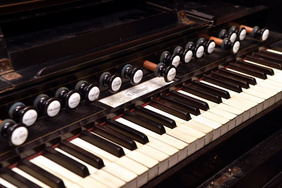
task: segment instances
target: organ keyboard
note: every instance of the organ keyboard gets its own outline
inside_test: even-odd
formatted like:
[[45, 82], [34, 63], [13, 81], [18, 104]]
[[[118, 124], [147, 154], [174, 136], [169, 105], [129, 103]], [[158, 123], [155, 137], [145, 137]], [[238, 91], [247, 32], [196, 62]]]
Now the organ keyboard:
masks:
[[[275, 119], [274, 125], [261, 125], [256, 127], [257, 122], [273, 113], [276, 118], [281, 111], [282, 87], [282, 35], [267, 28], [254, 26], [255, 17], [264, 15], [265, 7], [261, 6], [247, 7], [241, 5], [234, 9], [234, 5], [230, 3], [222, 4], [226, 10], [225, 15], [209, 3], [210, 11], [203, 8], [199, 2], [177, 1], [141, 1], [135, 4], [128, 1], [65, 1], [60, 4], [55, 2], [22, 1], [21, 3], [0, 3], [1, 50], [0, 81], [0, 131], [1, 135], [0, 158], [0, 187], [147, 187], [171, 185], [209, 187], [239, 185], [251, 185], [243, 178], [252, 176], [252, 170], [266, 163], [281, 166], [277, 159], [281, 154], [281, 119]], [[239, 163], [243, 154], [251, 154], [256, 144], [264, 155], [264, 159], [254, 157], [249, 169]], [[275, 186], [281, 183], [281, 169], [269, 172], [270, 176], [256, 184], [260, 186], [266, 184]], [[223, 162], [216, 158], [230, 147], [229, 142], [235, 139], [239, 142], [234, 143], [234, 150], [241, 145], [246, 145], [237, 153], [224, 153], [229, 159]], [[210, 162], [200, 175], [195, 175], [199, 166]], [[259, 146], [268, 144], [273, 146], [271, 151]], [[204, 161], [207, 155], [213, 155], [213, 160]], [[219, 163], [223, 165], [218, 168], [210, 167]], [[224, 173], [220, 170], [228, 167], [228, 172]], [[261, 127], [270, 129], [261, 132]]]

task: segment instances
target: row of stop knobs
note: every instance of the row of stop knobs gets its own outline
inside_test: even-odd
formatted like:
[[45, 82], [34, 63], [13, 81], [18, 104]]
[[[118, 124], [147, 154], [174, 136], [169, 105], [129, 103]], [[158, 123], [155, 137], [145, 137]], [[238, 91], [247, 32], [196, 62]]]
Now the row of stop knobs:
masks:
[[[45, 94], [38, 95], [34, 101], [33, 106], [27, 106], [21, 102], [14, 103], [10, 108], [8, 113], [11, 119], [0, 120], [0, 136], [7, 139], [11, 145], [17, 146], [24, 143], [28, 136], [28, 131], [27, 126], [33, 125], [36, 121], [38, 117], [38, 112], [48, 118], [55, 117], [60, 112], [62, 105], [68, 109], [74, 109], [80, 104], [81, 100], [92, 102], [98, 99], [100, 91], [96, 84], [82, 80], [77, 83], [73, 91], [65, 87], [62, 87], [57, 90], [54, 97], [50, 97]], [[217, 45], [224, 49], [231, 49], [231, 53], [235, 54], [238, 52], [240, 45], [240, 41], [244, 40], [247, 32], [254, 38], [264, 41], [268, 38], [269, 30], [265, 28], [261, 29], [257, 26], [253, 28], [241, 25], [237, 27], [233, 25], [228, 31], [225, 29], [221, 30], [218, 37], [199, 38], [196, 43], [189, 41], [184, 48], [178, 46], [175, 48], [172, 55], [167, 51], [163, 52], [160, 57], [160, 63], [156, 64], [150, 61], [146, 60], [143, 63], [143, 67], [154, 72], [156, 77], [163, 77], [166, 82], [172, 81], [176, 75], [176, 67], [179, 67], [180, 62], [189, 63], [193, 57], [197, 59], [202, 57], [204, 53], [211, 54]], [[107, 87], [111, 93], [118, 92], [122, 84], [122, 78], [116, 74], [105, 72], [100, 76], [99, 81], [100, 86]], [[134, 67], [128, 63], [122, 68], [121, 75], [123, 78], [128, 79], [132, 85], [137, 85], [143, 79], [143, 70], [139, 67]]]

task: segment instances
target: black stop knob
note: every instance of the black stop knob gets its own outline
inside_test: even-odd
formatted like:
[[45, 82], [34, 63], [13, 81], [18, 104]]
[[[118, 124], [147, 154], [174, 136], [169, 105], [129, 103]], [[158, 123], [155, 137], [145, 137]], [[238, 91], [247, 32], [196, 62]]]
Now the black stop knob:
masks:
[[38, 115], [37, 111], [36, 110], [33, 106], [27, 106], [21, 102], [17, 102], [12, 105], [9, 110], [9, 116], [16, 121], [18, 121], [26, 125], [26, 126], [30, 126], [34, 124], [36, 122]]
[[16, 123], [11, 119], [5, 119], [4, 121], [0, 120], [1, 121], [0, 126], [0, 134], [2, 138], [8, 139], [9, 144], [13, 146], [18, 146], [24, 143], [26, 140], [28, 136], [28, 130], [26, 126], [22, 123]]
[[100, 85], [104, 87], [108, 87], [108, 88], [111, 93], [115, 93], [115, 92], [119, 91], [120, 87], [121, 89], [122, 82], [121, 78], [117, 75], [116, 74], [112, 75], [112, 74], [108, 72], [104, 72], [100, 77], [99, 82]]
[[80, 104], [81, 98], [80, 94], [77, 91], [73, 90], [69, 90], [69, 89], [65, 87], [62, 87], [58, 89], [55, 94], [55, 97], [59, 98], [62, 104], [68, 109], [73, 109], [77, 107]]
[[34, 105], [36, 109], [46, 117], [54, 117], [60, 112], [61, 108], [61, 104], [58, 98], [56, 97], [51, 97], [51, 99], [48, 95], [44, 94], [39, 94], [34, 101]]
[[132, 86], [133, 85], [137, 85], [142, 80], [143, 76], [143, 70], [139, 67], [134, 67], [130, 64], [128, 64], [124, 66], [121, 72], [121, 76], [126, 79], [129, 79]]
[[89, 102], [93, 102], [93, 101], [97, 100], [100, 94], [100, 89], [93, 83], [89, 83], [83, 79], [76, 84], [75, 88], [80, 94], [83, 100], [85, 100]]

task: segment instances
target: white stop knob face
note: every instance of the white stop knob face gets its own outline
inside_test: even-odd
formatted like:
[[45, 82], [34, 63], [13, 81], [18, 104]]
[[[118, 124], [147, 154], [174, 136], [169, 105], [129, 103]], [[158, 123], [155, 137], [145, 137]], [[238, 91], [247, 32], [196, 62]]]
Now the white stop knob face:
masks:
[[70, 96], [68, 101], [68, 105], [71, 109], [76, 108], [79, 104], [81, 100], [81, 97], [79, 93], [76, 92], [74, 93]]
[[143, 71], [142, 70], [138, 70], [138, 72], [137, 70], [133, 76], [133, 81], [136, 85], [137, 84], [142, 80], [143, 76]]
[[23, 144], [26, 140], [28, 136], [28, 131], [26, 127], [19, 127], [17, 128], [12, 132], [11, 137], [11, 143], [16, 146]]
[[185, 63], [189, 63], [191, 61], [193, 54], [194, 53], [190, 50], [185, 54], [184, 61]]
[[229, 39], [230, 39], [231, 42], [234, 43], [237, 37], [237, 34], [236, 33], [232, 33]]
[[215, 42], [210, 42], [209, 46], [208, 44], [207, 52], [210, 54], [214, 51], [216, 46]]
[[61, 108], [61, 104], [60, 103], [58, 100], [55, 100], [53, 101], [48, 105], [47, 110], [47, 114], [49, 117], [53, 117], [57, 115], [59, 112]]
[[95, 101], [99, 96], [100, 95], [100, 91], [98, 87], [94, 87], [89, 91], [88, 96], [88, 100], [91, 101]]
[[204, 48], [205, 47], [201, 46], [197, 49], [196, 53], [196, 57], [199, 58], [201, 58], [203, 56], [204, 52]]
[[246, 35], [246, 29], [243, 29], [239, 35], [239, 40], [241, 41], [245, 39]]
[[111, 85], [112, 90], [115, 92], [119, 90], [121, 86], [122, 82], [121, 78], [120, 77], [116, 77], [113, 81]]
[[180, 63], [180, 57], [181, 56], [177, 55], [173, 58], [172, 62], [172, 66], [173, 65], [176, 67], [178, 67]]
[[233, 46], [232, 49], [232, 51], [235, 55], [239, 50], [240, 46], [240, 42], [238, 41], [236, 41]]
[[262, 38], [262, 41], [264, 41], [268, 38], [269, 34], [269, 30], [267, 29], [263, 32], [262, 36], [261, 40]]
[[171, 68], [168, 72], [167, 76], [167, 80], [170, 81], [171, 81], [175, 78], [176, 74], [176, 69], [175, 68]]
[[30, 110], [29, 110], [23, 115], [22, 119], [22, 123], [26, 125], [26, 126], [30, 126], [35, 123], [36, 120], [38, 115], [36, 110], [32, 109]]

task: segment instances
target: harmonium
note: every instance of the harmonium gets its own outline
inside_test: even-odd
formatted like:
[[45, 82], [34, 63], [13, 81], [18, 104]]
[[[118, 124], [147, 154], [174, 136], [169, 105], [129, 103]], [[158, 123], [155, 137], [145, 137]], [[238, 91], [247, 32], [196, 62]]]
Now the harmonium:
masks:
[[272, 10], [267, 6], [240, 1], [141, 0], [137, 1], [121, 0], [16, 0], [0, 2], [0, 163], [0, 187], [102, 187], [277, 187], [282, 184], [282, 117], [282, 34], [272, 28], [268, 20]]

